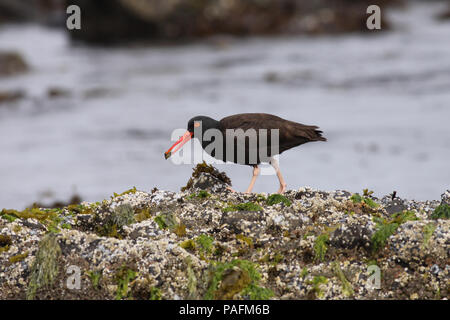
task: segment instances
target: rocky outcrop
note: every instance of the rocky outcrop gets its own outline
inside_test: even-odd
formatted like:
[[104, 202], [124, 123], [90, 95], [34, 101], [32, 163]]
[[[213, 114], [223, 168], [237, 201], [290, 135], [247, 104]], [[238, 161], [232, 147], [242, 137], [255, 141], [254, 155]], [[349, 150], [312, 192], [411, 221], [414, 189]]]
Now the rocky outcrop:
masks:
[[[100, 202], [69, 206], [62, 209], [28, 209], [23, 211], [3, 210], [0, 214], [0, 299], [232, 299], [439, 299], [448, 298], [450, 228], [445, 193], [441, 201], [418, 202], [386, 196], [381, 199], [374, 198], [367, 190], [362, 195], [341, 191], [324, 192], [306, 187], [279, 195], [233, 193], [227, 190], [228, 182], [217, 178], [218, 171], [204, 167], [198, 170], [184, 191], [178, 193], [154, 189], [150, 193], [133, 189]], [[370, 274], [380, 270], [380, 287], [376, 288], [376, 282]], [[393, 213], [385, 208], [392, 208], [394, 203], [401, 210]]]
[[[83, 0], [67, 1], [67, 5], [76, 3], [81, 9], [83, 14], [81, 30], [74, 30], [68, 31], [73, 40], [79, 40], [93, 44], [114, 44], [133, 41], [167, 41], [193, 39], [224, 34], [240, 36], [253, 35], [288, 34], [333, 34], [347, 32], [366, 32], [367, 7], [373, 3], [366, 0], [351, 1], [341, 0], [332, 2], [323, 0], [310, 2], [301, 0], [219, 0], [215, 1], [203, 0], [113, 0], [101, 0], [95, 1]], [[383, 8], [397, 3], [401, 0], [383, 0], [376, 3]], [[382, 14], [382, 22], [383, 30], [389, 29], [389, 25]]]

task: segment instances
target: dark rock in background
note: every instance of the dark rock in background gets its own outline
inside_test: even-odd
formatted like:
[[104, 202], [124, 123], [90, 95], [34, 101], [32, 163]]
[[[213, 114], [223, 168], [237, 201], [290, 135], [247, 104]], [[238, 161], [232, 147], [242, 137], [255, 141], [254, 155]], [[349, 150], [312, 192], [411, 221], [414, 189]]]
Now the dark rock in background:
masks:
[[446, 1], [448, 2], [447, 9], [436, 17], [440, 20], [449, 20], [450, 18], [450, 1]]
[[13, 52], [0, 52], [0, 76], [10, 76], [20, 74], [25, 72], [29, 70], [29, 68], [27, 64], [23, 58], [19, 53]]
[[0, 0], [0, 23], [15, 22], [13, 23], [22, 22], [37, 22], [49, 25], [57, 25], [61, 26], [63, 24], [65, 11], [64, 4], [64, 0], [19, 0], [21, 1], [13, 0]]
[[[367, 7], [372, 4], [369, 0], [350, 1], [346, 0], [324, 1], [283, 0], [279, 1], [265, 0], [249, 0], [243, 1], [219, 0], [215, 1], [199, 0], [192, 1], [184, 0], [143, 0], [100, 0], [94, 1], [84, 0], [66, 1], [66, 5], [75, 4], [81, 8], [82, 14], [82, 29], [69, 31], [71, 38], [94, 44], [113, 44], [137, 41], [148, 41], [185, 40], [223, 34], [227, 34], [239, 36], [254, 35], [295, 34], [332, 34], [357, 31], [366, 31]], [[377, 3], [383, 10], [386, 6], [401, 2], [397, 0], [382, 0]], [[382, 20], [382, 30], [390, 28], [387, 22]]]
[[0, 91], [0, 105], [4, 103], [10, 103], [15, 102], [25, 97], [25, 95], [22, 91], [18, 90], [13, 90], [15, 91]]

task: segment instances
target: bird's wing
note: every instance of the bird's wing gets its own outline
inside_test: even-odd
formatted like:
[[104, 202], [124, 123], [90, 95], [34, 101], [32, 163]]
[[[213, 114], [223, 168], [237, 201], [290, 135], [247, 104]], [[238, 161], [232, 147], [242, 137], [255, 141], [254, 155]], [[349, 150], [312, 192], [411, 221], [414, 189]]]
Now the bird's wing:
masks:
[[249, 129], [254, 129], [257, 131], [260, 129], [279, 129], [279, 135], [280, 145], [296, 145], [310, 141], [316, 141], [320, 140], [325, 141], [326, 139], [321, 136], [322, 131], [319, 131], [317, 126], [310, 126], [283, 119], [274, 115], [262, 113], [248, 113], [244, 114], [238, 114], [227, 117], [219, 121], [223, 132], [227, 129], [242, 129], [245, 131]]

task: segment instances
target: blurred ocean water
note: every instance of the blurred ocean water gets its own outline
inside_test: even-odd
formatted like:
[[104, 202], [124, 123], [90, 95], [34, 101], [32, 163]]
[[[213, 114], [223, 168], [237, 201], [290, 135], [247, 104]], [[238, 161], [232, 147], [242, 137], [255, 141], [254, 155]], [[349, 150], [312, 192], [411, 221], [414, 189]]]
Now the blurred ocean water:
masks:
[[[150, 190], [154, 187], [176, 191], [187, 182], [193, 165], [177, 165], [165, 160], [163, 154], [173, 143], [170, 139], [173, 129], [185, 128], [189, 119], [197, 115], [207, 115], [217, 119], [240, 112], [268, 112], [297, 122], [319, 125], [329, 142], [307, 144], [286, 152], [280, 158], [281, 169], [291, 190], [306, 186], [328, 190], [342, 189], [360, 193], [363, 188], [373, 189], [378, 196], [397, 190], [399, 196], [417, 199], [439, 199], [441, 193], [450, 186], [450, 22], [440, 22], [434, 18], [441, 4], [415, 4], [404, 10], [391, 13], [395, 30], [388, 33], [309, 38], [305, 37], [255, 38], [242, 40], [227, 39], [180, 46], [110, 49], [71, 46], [64, 32], [33, 26], [8, 26], [0, 29], [0, 50], [15, 50], [22, 54], [32, 67], [31, 73], [0, 79], [0, 90], [23, 90], [27, 97], [14, 104], [0, 104], [0, 208], [21, 208], [38, 200], [67, 199], [75, 191], [87, 200], [96, 201], [135, 186], [139, 189]], [[245, 190], [251, 178], [251, 168], [232, 164], [217, 166], [229, 175], [236, 190]], [[274, 192], [279, 188], [276, 176], [259, 176], [254, 192]], [[49, 89], [61, 94], [49, 96]]]

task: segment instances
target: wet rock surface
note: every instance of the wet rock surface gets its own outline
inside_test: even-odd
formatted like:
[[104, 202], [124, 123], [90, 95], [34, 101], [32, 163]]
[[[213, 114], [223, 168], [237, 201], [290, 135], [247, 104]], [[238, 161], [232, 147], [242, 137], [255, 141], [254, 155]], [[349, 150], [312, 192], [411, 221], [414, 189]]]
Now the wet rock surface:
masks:
[[[447, 299], [450, 264], [450, 221], [445, 218], [432, 218], [435, 209], [446, 205], [448, 191], [442, 195], [442, 201], [420, 202], [396, 198], [403, 204], [395, 214], [389, 196], [380, 200], [372, 197], [370, 193], [353, 195], [345, 191], [319, 191], [307, 187], [289, 191], [282, 196], [277, 195], [233, 193], [226, 189], [227, 183], [213, 177], [209, 167], [202, 166], [195, 174], [186, 190], [178, 193], [154, 189], [150, 192], [139, 191], [134, 188], [97, 203], [84, 203], [57, 209], [29, 209], [22, 212], [4, 209], [0, 215], [0, 299], [272, 299]], [[381, 274], [379, 288], [371, 275], [374, 270]], [[200, 182], [209, 179], [214, 182], [207, 191]]]

